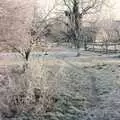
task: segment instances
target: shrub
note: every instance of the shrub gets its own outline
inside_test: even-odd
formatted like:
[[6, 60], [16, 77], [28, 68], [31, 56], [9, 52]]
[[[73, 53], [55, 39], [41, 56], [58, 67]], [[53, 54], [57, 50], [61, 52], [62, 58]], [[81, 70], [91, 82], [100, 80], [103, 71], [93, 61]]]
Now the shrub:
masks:
[[[29, 113], [34, 116], [37, 115], [41, 116], [48, 112], [52, 111], [54, 107], [54, 103], [56, 102], [55, 94], [56, 96], [56, 83], [57, 83], [53, 77], [54, 77], [54, 74], [51, 74], [46, 66], [40, 66], [40, 64], [33, 64], [29, 66], [25, 72], [22, 72], [22, 67], [18, 66], [13, 66], [9, 68], [6, 68], [9, 70], [5, 71], [4, 72], [4, 79], [0, 81], [1, 82], [5, 81], [6, 79], [7, 83], [1, 86], [0, 89], [0, 110], [1, 116], [3, 119], [7, 118], [11, 119], [12, 118], [16, 118], [22, 114], [25, 113]], [[49, 80], [49, 78], [54, 80], [53, 81]]]

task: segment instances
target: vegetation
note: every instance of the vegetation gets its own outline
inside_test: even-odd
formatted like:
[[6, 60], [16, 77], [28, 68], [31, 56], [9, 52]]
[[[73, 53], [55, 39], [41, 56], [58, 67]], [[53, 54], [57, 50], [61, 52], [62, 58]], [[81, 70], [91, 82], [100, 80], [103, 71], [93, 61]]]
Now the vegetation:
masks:
[[[56, 0], [49, 6], [48, 4], [47, 10], [40, 5], [40, 2], [36, 0], [0, 0], [0, 120], [69, 120], [97, 120], [99, 119], [104, 120], [108, 119], [113, 120], [120, 118], [119, 113], [119, 84], [120, 84], [119, 79], [120, 67], [118, 59], [119, 58], [118, 54], [108, 55], [102, 55], [101, 49], [108, 53], [114, 51], [117, 53], [117, 49], [120, 50], [118, 42], [120, 41], [120, 32], [119, 30], [120, 22], [109, 19], [103, 21], [101, 11], [104, 11], [104, 7], [110, 7], [106, 2], [108, 0]], [[89, 51], [91, 48], [93, 52], [97, 51], [100, 53], [94, 53]], [[37, 45], [38, 51], [34, 49]], [[79, 49], [84, 47], [84, 51]], [[68, 45], [71, 47], [68, 50]], [[77, 58], [76, 55], [76, 49], [77, 51]]]

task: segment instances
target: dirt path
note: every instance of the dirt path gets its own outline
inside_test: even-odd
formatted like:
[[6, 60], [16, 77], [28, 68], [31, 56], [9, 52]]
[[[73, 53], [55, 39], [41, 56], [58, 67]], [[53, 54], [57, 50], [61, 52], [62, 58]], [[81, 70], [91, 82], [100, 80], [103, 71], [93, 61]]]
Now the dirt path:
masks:
[[111, 104], [111, 101], [115, 101], [116, 98], [111, 98], [112, 94], [116, 89], [119, 90], [119, 89], [115, 84], [117, 83], [114, 83], [120, 80], [115, 78], [118, 73], [113, 70], [116, 69], [116, 64], [114, 65], [105, 64], [90, 66], [80, 66], [73, 62], [65, 60], [62, 61], [66, 64], [63, 70], [60, 74], [61, 78], [59, 83], [60, 85], [58, 96], [59, 99], [57, 104], [56, 105], [55, 114], [53, 114], [55, 119], [60, 120], [109, 120], [119, 120], [120, 116], [116, 113], [120, 110], [116, 109], [115, 105], [119, 103], [115, 102], [113, 106], [113, 104]]
[[98, 97], [97, 89], [96, 84], [97, 84], [96, 81], [97, 83], [96, 78], [97, 77], [91, 76], [91, 80], [90, 78], [91, 82], [91, 89], [92, 101], [91, 101], [93, 105], [93, 106], [98, 107], [99, 98]]

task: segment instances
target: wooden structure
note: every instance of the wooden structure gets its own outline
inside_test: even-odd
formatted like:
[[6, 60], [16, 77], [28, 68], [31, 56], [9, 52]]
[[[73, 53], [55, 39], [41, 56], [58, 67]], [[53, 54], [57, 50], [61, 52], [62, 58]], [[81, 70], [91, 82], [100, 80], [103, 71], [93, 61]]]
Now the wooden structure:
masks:
[[87, 46], [87, 50], [96, 52], [107, 53], [105, 54], [110, 53], [116, 53], [120, 52], [120, 43], [109, 43], [105, 42], [107, 43], [103, 42], [98, 42], [96, 43], [88, 43]]

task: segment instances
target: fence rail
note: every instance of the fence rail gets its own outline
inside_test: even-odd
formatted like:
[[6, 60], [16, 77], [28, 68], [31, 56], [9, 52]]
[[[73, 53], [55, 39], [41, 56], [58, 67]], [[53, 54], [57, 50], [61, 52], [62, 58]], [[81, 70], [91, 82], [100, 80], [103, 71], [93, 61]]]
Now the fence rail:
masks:
[[120, 52], [120, 43], [106, 43], [101, 42], [97, 43], [88, 43], [87, 46], [87, 50], [97, 52], [111, 53], [116, 53]]

